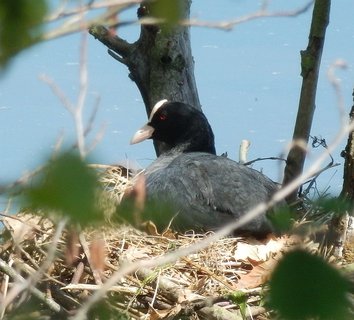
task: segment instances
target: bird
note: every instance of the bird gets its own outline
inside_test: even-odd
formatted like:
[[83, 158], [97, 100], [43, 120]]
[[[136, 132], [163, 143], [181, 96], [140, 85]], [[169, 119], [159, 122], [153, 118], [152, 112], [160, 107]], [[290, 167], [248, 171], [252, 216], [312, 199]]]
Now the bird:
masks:
[[[149, 116], [148, 122], [135, 133], [131, 140], [131, 144], [139, 143], [148, 139], [154, 139], [165, 143], [168, 151], [161, 154], [146, 168], [145, 173], [147, 200], [152, 203], [161, 205], [159, 209], [163, 211], [158, 219], [158, 224], [165, 223], [171, 218], [171, 227], [179, 232], [194, 231], [215, 231], [227, 224], [238, 219], [258, 204], [269, 200], [279, 187], [276, 183], [258, 171], [223, 156], [216, 155], [214, 136], [212, 129], [204, 113], [185, 103], [163, 99], [155, 104]], [[265, 236], [274, 230], [265, 212], [235, 231], [234, 235], [244, 235]]]

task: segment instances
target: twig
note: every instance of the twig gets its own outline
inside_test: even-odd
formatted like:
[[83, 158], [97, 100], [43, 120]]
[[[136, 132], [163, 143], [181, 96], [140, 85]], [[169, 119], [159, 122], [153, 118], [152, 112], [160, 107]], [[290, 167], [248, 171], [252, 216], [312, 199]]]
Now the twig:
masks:
[[39, 77], [39, 79], [48, 85], [53, 92], [59, 99], [64, 107], [71, 113], [74, 113], [75, 107], [70, 101], [68, 97], [66, 95], [61, 89], [55, 82], [55, 81], [45, 74], [41, 74]]
[[58, 97], [62, 104], [72, 116], [74, 118], [76, 133], [76, 138], [77, 140], [76, 145], [79, 151], [82, 158], [86, 157], [87, 152], [85, 146], [85, 137], [89, 132], [92, 127], [92, 123], [97, 113], [99, 98], [94, 107], [90, 117], [89, 122], [86, 128], [84, 128], [83, 113], [84, 108], [87, 95], [88, 84], [87, 61], [87, 33], [83, 31], [81, 44], [80, 49], [80, 68], [79, 91], [77, 101], [75, 105], [73, 104], [61, 89], [54, 81], [54, 80], [45, 75], [41, 75], [40, 78], [43, 82], [47, 83], [57, 97]]
[[79, 93], [75, 110], [73, 114], [76, 129], [78, 148], [81, 156], [83, 159], [86, 155], [84, 128], [83, 113], [84, 108], [87, 95], [88, 83], [87, 58], [87, 33], [83, 31], [82, 38], [80, 48], [80, 66]]
[[[86, 153], [87, 155], [95, 149], [96, 147], [102, 140], [106, 131], [107, 125], [105, 124], [103, 124], [98, 131], [94, 138], [89, 147], [87, 147]], [[86, 134], [85, 135], [86, 137]]]
[[348, 119], [347, 120], [347, 116], [344, 99], [341, 88], [340, 81], [336, 76], [335, 73], [336, 70], [340, 69], [344, 70], [348, 68], [348, 66], [347, 62], [341, 59], [338, 59], [332, 63], [329, 67], [327, 73], [327, 77], [334, 90], [335, 94], [336, 94], [337, 104], [340, 113], [342, 124], [347, 123]]
[[259, 161], [270, 160], [277, 160], [286, 162], [286, 159], [279, 157], [259, 157], [261, 158], [257, 158], [253, 160], [243, 163], [246, 166], [248, 166], [254, 163]]
[[[34, 286], [32, 285], [28, 285], [28, 281], [26, 280], [21, 276], [3, 260], [0, 257], [0, 270], [18, 282], [22, 284], [23, 287], [28, 289], [33, 295], [48, 306], [48, 308], [56, 313], [66, 313], [64, 309], [57, 303], [52, 299], [48, 298], [47, 296]], [[5, 298], [1, 307], [1, 313], [2, 315], [4, 311], [8, 305], [9, 304], [4, 302], [9, 300]]]
[[155, 288], [151, 303], [150, 304], [153, 309], [153, 307], [158, 293], [160, 280], [161, 274], [161, 270], [158, 270], [158, 273], [155, 285]]
[[215, 23], [207, 21], [202, 21], [195, 19], [191, 19], [183, 22], [180, 24], [187, 26], [205, 27], [210, 28], [227, 30], [231, 30], [234, 26], [257, 19], [261, 18], [278, 17], [295, 17], [300, 15], [304, 13], [310, 9], [314, 2], [315, 1], [311, 0], [306, 4], [304, 6], [294, 10], [286, 11], [279, 11], [269, 12], [267, 9], [267, 5], [263, 5], [258, 11], [229, 21], [219, 22], [215, 22]]
[[16, 188], [24, 185], [32, 178], [42, 170], [43, 170], [44, 166], [41, 166], [36, 169], [30, 172], [25, 174], [21, 177], [15, 181], [7, 185], [0, 185], [0, 194], [3, 194], [12, 190], [16, 189]]
[[45, 231], [35, 225], [16, 216], [15, 215], [7, 214], [0, 212], [0, 216], [1, 216], [21, 222], [26, 225], [30, 227], [39, 232], [51, 235], [52, 233]]
[[92, 129], [93, 128], [93, 124], [96, 118], [98, 110], [100, 105], [101, 97], [98, 95], [96, 98], [93, 109], [92, 110], [91, 114], [89, 118], [86, 126], [84, 130], [84, 136], [87, 136]]
[[[2, 283], [1, 287], [2, 297], [3, 300], [6, 299], [9, 286], [10, 276], [10, 275], [4, 272], [5, 274]], [[6, 308], [2, 308], [1, 311], [0, 315], [0, 319], [4, 319], [3, 318], [5, 314]], [[14, 261], [12, 258], [10, 258], [8, 263], [8, 267], [11, 268]]]
[[186, 257], [181, 258], [188, 264], [190, 265], [211, 277], [221, 283], [227, 288], [232, 291], [234, 290], [238, 290], [239, 289], [230, 284], [224, 279], [217, 275], [213, 272], [206, 268], [202, 266], [200, 266], [196, 263], [194, 262], [190, 259]]
[[[304, 183], [299, 190], [299, 194], [302, 194], [303, 197], [307, 197], [306, 196], [310, 191], [313, 186], [316, 182], [316, 179], [325, 171], [329, 169], [341, 165], [338, 163], [334, 163], [334, 159], [330, 152], [328, 154], [331, 160], [324, 168], [318, 170], [316, 174], [312, 177], [310, 181], [304, 182]], [[312, 137], [310, 134], [311, 139], [313, 139], [312, 146], [314, 148], [321, 146], [326, 150], [327, 148], [327, 144], [325, 140], [317, 137]], [[301, 191], [302, 187], [308, 183], [310, 183], [309, 184], [305, 191]]]
[[[90, 284], [85, 284], [81, 283], [75, 284], [72, 283], [62, 287], [61, 290], [80, 290], [84, 291], [86, 290], [91, 291], [95, 291], [100, 290], [101, 286], [100, 285]], [[111, 292], [115, 292], [132, 294], [136, 294], [140, 289], [138, 288], [134, 288], [123, 286], [114, 285], [108, 290]]]
[[[14, 258], [14, 263], [17, 269], [22, 271], [30, 275], [34, 274], [37, 270], [32, 267], [26, 263], [20, 258]], [[64, 284], [64, 283], [51, 276], [47, 273], [45, 275], [44, 273], [45, 280], [46, 279], [50, 280], [58, 285], [63, 286]], [[35, 264], [34, 264], [36, 268], [39, 268], [36, 262]], [[29, 262], [34, 263], [32, 258]], [[27, 254], [26, 257], [27, 258], [28, 258]]]
[[84, 131], [84, 135], [87, 136], [88, 133], [92, 130], [93, 124], [95, 120], [97, 114], [98, 108], [99, 110], [100, 100], [101, 100], [100, 96], [97, 96], [96, 99], [95, 103], [90, 116], [87, 124]]
[[85, 267], [83, 262], [81, 260], [78, 264], [74, 273], [71, 280], [71, 284], [75, 285], [79, 283], [80, 278], [81, 278]]
[[152, 269], [143, 266], [136, 270], [136, 274], [139, 279], [146, 282], [149, 280], [153, 285], [154, 289], [158, 288], [160, 294], [166, 298], [174, 303], [180, 303], [186, 295], [189, 289], [185, 289], [178, 286], [172, 281], [165, 277], [161, 276], [160, 270], [156, 271], [152, 271]]
[[313, 185], [316, 181], [316, 180], [322, 173], [331, 168], [332, 168], [342, 165], [339, 163], [333, 163], [333, 161], [331, 161], [328, 165], [323, 168], [318, 170], [310, 180], [303, 183], [303, 185], [309, 183], [309, 185], [306, 189], [306, 190], [302, 192], [303, 196], [306, 196], [309, 192]]
[[[112, 27], [118, 24], [114, 21], [110, 22], [111, 18], [119, 13], [124, 10], [129, 8], [131, 6], [126, 4], [121, 5], [117, 4], [111, 8], [107, 7], [109, 9], [104, 12], [94, 17], [86, 20], [82, 18], [87, 14], [90, 9], [84, 6], [79, 6], [75, 9], [76, 11], [71, 18], [66, 20], [63, 24], [58, 27], [43, 34], [42, 37], [43, 40], [49, 40], [61, 37], [69, 34], [87, 30], [89, 28], [93, 25], [102, 24], [106, 25], [108, 27]], [[132, 21], [118, 23], [119, 26], [126, 25], [130, 25], [136, 23], [136, 20]], [[137, 0], [136, 2], [132, 1], [132, 3], [139, 3], [143, 0]], [[67, 14], [66, 17], [70, 17], [70, 14]], [[61, 18], [58, 16], [57, 20]]]
[[108, 0], [104, 1], [91, 1], [87, 4], [82, 4], [78, 7], [67, 9], [63, 6], [59, 8], [54, 12], [46, 17], [44, 21], [51, 22], [74, 15], [83, 14], [81, 13], [99, 9], [105, 9], [114, 8], [118, 6], [125, 8], [127, 8], [133, 5], [141, 3], [144, 0]]
[[7, 297], [3, 302], [1, 308], [5, 308], [23, 291], [27, 289], [34, 288], [36, 283], [40, 280], [41, 277], [50, 266], [55, 258], [56, 247], [60, 238], [66, 223], [68, 219], [65, 219], [60, 222], [56, 231], [53, 238], [52, 243], [47, 252], [47, 259], [43, 263], [41, 267], [37, 270], [38, 271], [26, 280], [20, 277], [18, 283], [14, 284]]

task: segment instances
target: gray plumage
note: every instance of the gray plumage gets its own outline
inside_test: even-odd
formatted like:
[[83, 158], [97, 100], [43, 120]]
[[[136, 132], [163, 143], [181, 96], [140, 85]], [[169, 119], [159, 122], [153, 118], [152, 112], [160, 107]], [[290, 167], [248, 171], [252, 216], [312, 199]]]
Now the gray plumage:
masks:
[[[148, 138], [156, 138], [169, 144], [170, 150], [157, 158], [146, 170], [146, 183], [148, 199], [162, 206], [157, 210], [162, 210], [162, 221], [166, 226], [173, 215], [177, 214], [173, 220], [172, 227], [180, 231], [192, 230], [215, 230], [228, 223], [242, 216], [250, 209], [262, 202], [267, 201], [278, 188], [276, 184], [261, 173], [227, 158], [215, 155], [214, 138], [211, 128], [204, 115], [200, 112], [185, 104], [173, 102], [163, 102], [150, 117], [148, 125], [150, 132], [148, 136], [142, 131], [133, 138], [132, 143], [139, 142]], [[272, 231], [271, 225], [264, 213], [240, 229], [237, 233], [249, 233], [255, 235], [263, 235]], [[193, 125], [197, 120], [198, 126]], [[170, 206], [164, 206], [167, 202]]]

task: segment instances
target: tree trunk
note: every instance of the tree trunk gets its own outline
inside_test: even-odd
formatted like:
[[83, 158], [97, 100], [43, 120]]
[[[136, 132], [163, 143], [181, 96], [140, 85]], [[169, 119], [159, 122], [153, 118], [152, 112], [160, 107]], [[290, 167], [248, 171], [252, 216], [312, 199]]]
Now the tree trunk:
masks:
[[[343, 181], [343, 185], [341, 193], [341, 198], [346, 199], [354, 203], [354, 133], [352, 130], [349, 134], [347, 143], [345, 149], [341, 154], [345, 160], [344, 166]], [[353, 105], [350, 112], [349, 116], [350, 118], [350, 122], [353, 123], [354, 119], [354, 89], [353, 92]]]
[[[194, 62], [191, 51], [190, 35], [189, 27], [175, 25], [168, 31], [163, 32], [158, 24], [142, 24], [140, 36], [138, 40], [134, 43], [129, 43], [117, 36], [112, 34], [109, 30], [102, 26], [94, 26], [89, 29], [90, 33], [109, 48], [109, 53], [119, 61], [124, 64], [129, 68], [130, 73], [129, 77], [135, 82], [142, 96], [146, 109], [147, 115], [149, 115], [154, 104], [161, 99], [167, 99], [173, 101], [179, 101], [188, 103], [199, 110], [201, 110], [194, 74]], [[182, 19], [189, 19], [191, 0], [181, 0], [181, 13]], [[145, 18], [150, 16], [150, 9], [148, 3], [142, 3], [138, 10], [138, 18]], [[158, 155], [169, 150], [164, 144], [154, 141], [156, 153]]]
[[[345, 160], [344, 164], [343, 185], [341, 193], [338, 199], [338, 207], [347, 208], [347, 210], [343, 210], [340, 214], [335, 214], [328, 225], [329, 228], [326, 237], [327, 243], [334, 248], [334, 255], [341, 257], [345, 254], [349, 255], [349, 256], [354, 254], [353, 244], [354, 242], [354, 234], [352, 226], [353, 220], [349, 215], [353, 209], [354, 199], [354, 131], [350, 131], [345, 149], [342, 151], [341, 156], [343, 156]], [[352, 124], [354, 120], [354, 89], [353, 91], [353, 105], [349, 114], [349, 120]]]
[[[303, 78], [298, 111], [293, 136], [293, 140], [294, 144], [289, 153], [287, 159], [287, 164], [285, 168], [283, 185], [286, 185], [295, 178], [302, 174], [303, 169], [306, 156], [306, 148], [303, 147], [304, 143], [298, 143], [302, 140], [307, 146], [308, 142], [315, 108], [315, 101], [320, 63], [324, 44], [326, 28], [329, 22], [331, 0], [316, 0], [314, 6], [308, 46], [306, 50], [301, 52], [301, 74]], [[289, 203], [297, 199], [297, 190], [296, 190], [286, 198]]]

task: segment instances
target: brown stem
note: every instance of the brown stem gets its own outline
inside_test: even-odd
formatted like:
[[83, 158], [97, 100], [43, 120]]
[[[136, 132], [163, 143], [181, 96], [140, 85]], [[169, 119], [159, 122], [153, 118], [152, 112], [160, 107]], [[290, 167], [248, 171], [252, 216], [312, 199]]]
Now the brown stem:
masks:
[[[302, 141], [307, 145], [309, 138], [315, 107], [315, 100], [321, 59], [325, 38], [326, 29], [329, 22], [331, 0], [316, 0], [313, 11], [311, 27], [307, 49], [301, 52], [301, 74], [303, 78], [298, 111], [293, 136], [294, 144], [289, 153], [287, 159], [287, 163], [284, 174], [284, 185], [288, 184], [302, 173], [306, 156], [306, 149], [295, 142]], [[297, 194], [297, 189], [287, 197], [287, 202], [292, 202], [296, 200]]]

